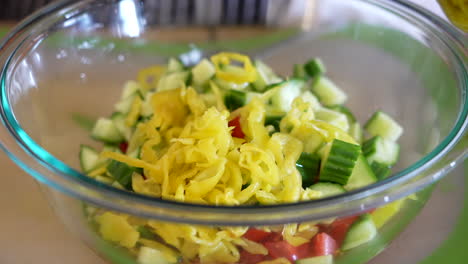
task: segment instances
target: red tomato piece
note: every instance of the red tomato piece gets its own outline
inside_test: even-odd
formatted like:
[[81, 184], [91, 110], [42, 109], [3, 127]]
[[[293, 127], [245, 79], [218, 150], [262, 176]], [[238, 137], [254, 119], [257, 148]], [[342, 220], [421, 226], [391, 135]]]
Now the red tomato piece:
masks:
[[280, 258], [285, 258], [292, 262], [293, 262], [298, 259], [298, 254], [297, 249], [298, 248], [291, 245], [286, 241], [279, 241], [275, 242], [265, 242], [264, 245], [268, 250], [269, 254], [273, 259]]
[[322, 232], [315, 235], [311, 241], [311, 247], [314, 256], [317, 256], [332, 255], [335, 253], [338, 248], [336, 241], [331, 236], [326, 233]]
[[119, 149], [123, 152], [121, 153], [126, 153], [126, 152], [128, 148], [128, 142], [121, 142], [119, 145]]
[[252, 241], [256, 242], [260, 242], [264, 240], [269, 236], [272, 235], [270, 234], [272, 233], [261, 230], [253, 228], [249, 228], [245, 234], [242, 236], [245, 238]]
[[268, 240], [270, 242], [277, 242], [282, 240], [283, 238], [282, 239], [282, 234], [279, 232], [271, 232], [269, 237], [265, 240]]
[[313, 252], [312, 250], [311, 243], [305, 243], [301, 245], [296, 247], [296, 253], [297, 259], [301, 259], [306, 258], [313, 257]]
[[265, 260], [267, 256], [266, 256], [259, 254], [252, 254], [247, 251], [243, 250], [240, 253], [240, 255], [239, 264], [256, 264]]
[[347, 233], [349, 228], [359, 217], [360, 216], [350, 216], [352, 217], [343, 218], [335, 220], [330, 226], [328, 226], [326, 233], [328, 233], [336, 242], [339, 247], [341, 247], [343, 241]]
[[240, 138], [244, 138], [245, 136], [245, 135], [242, 130], [240, 123], [240, 117], [238, 116], [228, 122], [228, 126], [230, 127], [234, 127], [232, 131], [232, 136], [235, 137]]

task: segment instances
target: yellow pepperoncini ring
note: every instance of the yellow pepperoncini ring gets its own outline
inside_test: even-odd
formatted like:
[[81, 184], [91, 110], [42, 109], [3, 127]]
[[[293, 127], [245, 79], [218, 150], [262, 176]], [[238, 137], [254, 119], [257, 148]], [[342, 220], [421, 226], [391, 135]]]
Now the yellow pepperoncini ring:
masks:
[[150, 90], [156, 87], [161, 77], [166, 71], [166, 67], [158, 65], [149, 67], [143, 69], [138, 72], [137, 79], [140, 84], [143, 88], [146, 91]]
[[[249, 57], [241, 54], [236, 53], [224, 52], [211, 56], [211, 60], [216, 68], [216, 76], [221, 79], [229, 82], [233, 82], [239, 84], [247, 82], [251, 82], [255, 81], [257, 77], [256, 70], [253, 66], [251, 62]], [[222, 67], [230, 64], [232, 59], [233, 60], [243, 63], [243, 68], [238, 67], [230, 69], [235, 69], [237, 70], [226, 71]]]

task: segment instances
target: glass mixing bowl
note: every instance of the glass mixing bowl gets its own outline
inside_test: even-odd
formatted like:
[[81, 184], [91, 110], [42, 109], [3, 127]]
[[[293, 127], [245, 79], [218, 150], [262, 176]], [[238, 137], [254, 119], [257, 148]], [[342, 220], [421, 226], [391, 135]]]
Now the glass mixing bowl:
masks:
[[[226, 232], [233, 236], [241, 234], [249, 227], [268, 227], [277, 233], [279, 243], [285, 223], [290, 229], [309, 224], [309, 235], [314, 232], [328, 232], [340, 223], [348, 223], [358, 215], [371, 212], [379, 234], [369, 242], [347, 251], [339, 251], [334, 258], [334, 263], [364, 263], [380, 252], [413, 219], [430, 195], [432, 185], [468, 156], [467, 142], [468, 86], [466, 36], [432, 14], [405, 1], [359, 0], [281, 1], [260, 1], [251, 9], [231, 6], [233, 1], [215, 2], [188, 1], [186, 8], [167, 8], [171, 1], [149, 1], [115, 0], [97, 1], [83, 0], [54, 2], [21, 22], [0, 44], [1, 77], [1, 148], [18, 165], [40, 182], [57, 214], [64, 224], [100, 255], [114, 263], [136, 263], [142, 247], [164, 252], [154, 263], [167, 263], [172, 261], [216, 263], [229, 262], [254, 263], [255, 258], [245, 253], [244, 247], [213, 238], [206, 238], [197, 244], [180, 239], [169, 241], [144, 231], [196, 230], [196, 234]], [[102, 183], [80, 173], [78, 155], [80, 144], [95, 145], [82, 125], [89, 124], [89, 119], [110, 114], [124, 82], [135, 77], [138, 70], [146, 66], [163, 62], [171, 56], [181, 56], [189, 63], [194, 63], [201, 57], [225, 50], [241, 52], [266, 61], [280, 74], [289, 74], [292, 64], [305, 62], [308, 58], [319, 56], [326, 62], [330, 76], [350, 95], [348, 104], [361, 122], [379, 108], [391, 114], [406, 129], [401, 141], [401, 157], [391, 177], [369, 186], [340, 195], [314, 201], [266, 206], [248, 206], [238, 207], [197, 205], [162, 200], [125, 191]], [[94, 215], [105, 213], [122, 215], [125, 227], [138, 231], [139, 242], [128, 250], [118, 239], [105, 240], [101, 236]], [[289, 245], [280, 242], [271, 255], [282, 256], [284, 251], [298, 253]], [[152, 8], [149, 3], [160, 3], [158, 8]], [[204, 246], [204, 256], [198, 254]]]

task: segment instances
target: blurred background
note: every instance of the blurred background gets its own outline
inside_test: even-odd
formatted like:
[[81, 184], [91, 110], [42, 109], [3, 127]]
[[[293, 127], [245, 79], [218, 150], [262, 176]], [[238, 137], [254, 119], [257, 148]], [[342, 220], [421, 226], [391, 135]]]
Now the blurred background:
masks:
[[[283, 26], [287, 26], [290, 23], [297, 23], [297, 20], [303, 18], [305, 12], [310, 12], [313, 5], [316, 0], [140, 0], [141, 3], [148, 14], [144, 14], [149, 19], [145, 22], [151, 24], [179, 24], [194, 23], [207, 25], [212, 24], [238, 25], [247, 24], [263, 24], [274, 25], [279, 21], [283, 21]], [[0, 0], [0, 20], [4, 22], [13, 22], [21, 20], [36, 10], [56, 0]], [[435, 0], [411, 0], [431, 10], [440, 15], [444, 14]]]

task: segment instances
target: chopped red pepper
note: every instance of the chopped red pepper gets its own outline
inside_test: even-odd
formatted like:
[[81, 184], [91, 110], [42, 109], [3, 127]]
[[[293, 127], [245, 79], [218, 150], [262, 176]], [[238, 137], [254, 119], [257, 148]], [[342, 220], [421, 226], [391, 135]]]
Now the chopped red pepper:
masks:
[[317, 256], [332, 255], [335, 253], [338, 248], [338, 246], [335, 240], [331, 236], [326, 233], [322, 232], [314, 236], [310, 243], [311, 245], [311, 251], [313, 252], [313, 256]]
[[282, 240], [284, 241], [270, 242], [265, 242], [264, 245], [268, 250], [270, 256], [274, 258], [274, 259], [279, 258], [285, 258], [292, 262], [293, 262], [298, 259], [297, 249], [298, 248], [291, 245], [286, 241]]
[[263, 261], [267, 259], [268, 256], [263, 255], [259, 254], [252, 254], [247, 251], [243, 250], [240, 253], [240, 255], [239, 264], [256, 264]]
[[228, 126], [230, 127], [234, 127], [232, 131], [232, 136], [235, 137], [240, 138], [244, 138], [245, 136], [245, 135], [242, 130], [240, 123], [240, 117], [238, 116], [228, 122]]
[[260, 242], [264, 240], [271, 235], [271, 234], [272, 233], [261, 230], [253, 228], [249, 228], [245, 234], [242, 236], [245, 238], [252, 241], [256, 242]]
[[339, 247], [341, 246], [350, 226], [360, 217], [358, 216], [350, 216], [352, 217], [343, 218], [335, 220], [335, 221], [326, 228], [326, 233], [328, 233], [336, 242]]
[[123, 152], [121, 153], [126, 153], [126, 152], [128, 148], [128, 142], [121, 142], [119, 145], [119, 149]]

